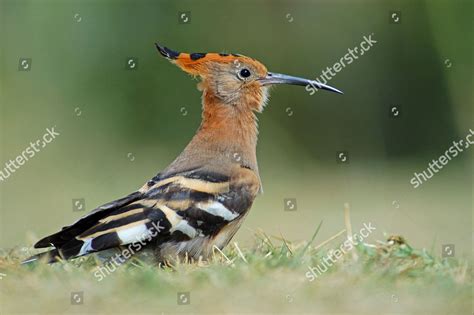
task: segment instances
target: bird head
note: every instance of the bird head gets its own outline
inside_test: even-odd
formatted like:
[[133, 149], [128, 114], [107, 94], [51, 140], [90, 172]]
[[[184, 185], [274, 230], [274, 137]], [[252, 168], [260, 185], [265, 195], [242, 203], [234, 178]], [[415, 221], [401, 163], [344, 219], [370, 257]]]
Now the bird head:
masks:
[[231, 105], [234, 107], [242, 107], [254, 111], [261, 112], [267, 100], [268, 91], [268, 87], [279, 84], [286, 84], [304, 86], [309, 86], [342, 94], [342, 92], [332, 87], [316, 81], [272, 72], [269, 72], [263, 64], [252, 58], [238, 54], [210, 53], [184, 53], [175, 51], [163, 46], [156, 44], [158, 51], [166, 58], [190, 75], [201, 78], [201, 82], [198, 87], [204, 91], [206, 97], [215, 99], [225, 105]]

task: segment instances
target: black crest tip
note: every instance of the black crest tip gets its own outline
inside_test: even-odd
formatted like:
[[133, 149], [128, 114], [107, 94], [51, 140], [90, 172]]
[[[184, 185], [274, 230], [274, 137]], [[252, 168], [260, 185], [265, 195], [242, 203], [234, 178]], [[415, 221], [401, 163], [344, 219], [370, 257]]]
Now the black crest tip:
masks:
[[158, 50], [163, 57], [170, 59], [177, 59], [180, 53], [172, 50], [166, 47], [159, 44], [160, 43], [155, 43], [155, 45]]

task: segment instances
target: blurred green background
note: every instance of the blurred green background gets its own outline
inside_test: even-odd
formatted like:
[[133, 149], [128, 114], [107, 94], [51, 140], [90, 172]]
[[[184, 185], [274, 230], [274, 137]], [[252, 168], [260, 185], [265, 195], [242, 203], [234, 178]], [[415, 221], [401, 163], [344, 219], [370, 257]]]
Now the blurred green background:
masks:
[[[54, 126], [61, 135], [0, 185], [1, 247], [29, 246], [40, 237], [53, 232], [85, 213], [72, 211], [72, 199], [84, 198], [88, 210], [133, 191], [171, 162], [188, 142], [200, 123], [200, 94], [195, 87], [196, 82], [159, 56], [154, 46], [155, 40], [175, 50], [190, 52], [231, 52], [245, 54], [261, 61], [272, 71], [313, 78], [332, 65], [370, 34], [377, 42], [369, 51], [337, 74], [329, 83], [345, 92], [343, 96], [325, 92], [309, 95], [304, 88], [281, 86], [273, 90], [269, 105], [259, 117], [260, 132], [258, 156], [265, 193], [259, 197], [236, 238], [243, 245], [252, 241], [252, 230], [261, 228], [271, 235], [283, 235], [290, 240], [307, 240], [322, 219], [320, 242], [344, 228], [343, 203], [350, 202], [354, 231], [369, 221], [378, 228], [372, 239], [383, 239], [383, 233], [403, 235], [412, 245], [440, 250], [442, 244], [455, 244], [457, 256], [469, 255], [472, 248], [473, 149], [463, 152], [429, 181], [415, 190], [409, 182], [414, 172], [421, 172], [474, 126], [472, 89], [473, 1], [72, 1], [0, 1], [0, 169], [44, 133], [46, 128]], [[297, 211], [284, 211], [284, 198], [297, 198]], [[19, 58], [32, 58], [31, 71], [19, 71]], [[350, 164], [337, 164], [337, 151], [348, 151]], [[127, 57], [138, 57], [137, 70], [126, 70]], [[390, 11], [401, 11], [401, 24], [390, 23]], [[389, 116], [390, 107], [395, 105], [401, 109], [401, 115], [395, 119]], [[179, 19], [180, 12], [190, 12], [190, 23], [183, 24]]]

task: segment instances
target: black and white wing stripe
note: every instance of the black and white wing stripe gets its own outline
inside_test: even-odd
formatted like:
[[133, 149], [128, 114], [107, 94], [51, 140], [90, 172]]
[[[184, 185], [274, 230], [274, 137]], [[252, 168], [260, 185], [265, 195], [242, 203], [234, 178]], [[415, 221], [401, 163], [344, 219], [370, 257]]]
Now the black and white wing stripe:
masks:
[[[213, 239], [224, 239], [225, 244], [226, 237], [218, 236], [230, 222], [238, 221], [250, 207], [259, 187], [259, 181], [255, 174], [247, 169], [238, 167], [228, 175], [199, 169], [166, 176], [158, 175], [138, 191], [126, 197], [100, 207], [59, 232], [40, 240], [34, 247], [39, 248], [53, 246], [61, 258], [66, 259], [80, 256], [118, 246], [146, 240], [158, 247], [162, 246], [168, 249], [175, 245], [180, 245], [180, 252], [187, 248], [181, 244], [193, 240], [201, 240], [192, 242], [193, 246], [210, 246]], [[203, 253], [203, 250], [194, 248], [195, 252]], [[229, 232], [229, 240], [236, 231]]]

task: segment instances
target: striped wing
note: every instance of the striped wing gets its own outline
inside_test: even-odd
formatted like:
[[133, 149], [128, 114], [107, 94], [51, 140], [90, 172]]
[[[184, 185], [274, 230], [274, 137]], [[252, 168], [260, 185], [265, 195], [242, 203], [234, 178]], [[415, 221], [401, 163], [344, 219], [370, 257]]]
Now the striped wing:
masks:
[[214, 245], [225, 246], [240, 225], [242, 219], [254, 200], [260, 186], [258, 178], [253, 171], [236, 165], [225, 174], [202, 169], [198, 169], [165, 176], [158, 175], [150, 181], [138, 191], [126, 197], [100, 207], [71, 225], [64, 228], [59, 232], [41, 240], [34, 246], [38, 248], [54, 246], [62, 258], [66, 259], [140, 241], [157, 246], [161, 255], [173, 255], [187, 252], [193, 255], [209, 254], [209, 248]]

